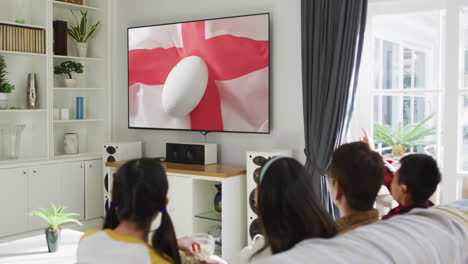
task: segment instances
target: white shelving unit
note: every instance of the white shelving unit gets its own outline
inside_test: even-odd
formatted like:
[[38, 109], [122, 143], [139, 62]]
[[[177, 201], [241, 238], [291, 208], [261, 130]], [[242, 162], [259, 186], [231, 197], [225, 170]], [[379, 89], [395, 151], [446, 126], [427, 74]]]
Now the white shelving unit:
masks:
[[[46, 42], [46, 54], [40, 54], [0, 50], [0, 55], [4, 56], [7, 66], [7, 78], [16, 88], [9, 96], [9, 106], [26, 107], [28, 73], [36, 73], [39, 105], [38, 109], [0, 110], [0, 210], [11, 212], [11, 218], [0, 219], [0, 237], [45, 228], [44, 223], [30, 217], [28, 213], [38, 207], [48, 208], [50, 201], [68, 207], [71, 212], [80, 213], [79, 219], [90, 219], [101, 217], [103, 211], [102, 144], [110, 139], [110, 17], [112, 0], [85, 0], [83, 6], [51, 0], [0, 0], [0, 23], [16, 26], [22, 26], [45, 30]], [[101, 20], [101, 28], [92, 39], [88, 41], [88, 58], [77, 57], [75, 41], [68, 36], [68, 56], [54, 56], [53, 51], [53, 20], [60, 20], [75, 24], [75, 20], [70, 10], [74, 11], [77, 16], [81, 16], [79, 10], [88, 11], [88, 21], [91, 25]], [[77, 76], [78, 88], [63, 88], [63, 77], [54, 75], [54, 66], [68, 60], [83, 63], [84, 73]], [[19, 158], [15, 160], [8, 160], [4, 152], [4, 144], [8, 143], [1, 130], [20, 124], [26, 125], [21, 137]], [[76, 96], [86, 97], [86, 120], [53, 120], [54, 108], [69, 108], [70, 118], [75, 118]], [[79, 154], [69, 155], [64, 153], [64, 133], [77, 133], [79, 137]], [[19, 24], [15, 22], [19, 12], [26, 24]]]
[[[2, 123], [17, 124], [25, 124], [26, 126], [21, 138], [20, 156], [18, 160], [6, 160], [6, 155], [2, 155], [2, 148], [0, 148], [0, 169], [10, 164], [17, 164], [23, 162], [26, 167], [31, 160], [48, 160], [95, 156], [101, 156], [101, 150], [98, 146], [110, 139], [110, 71], [110, 25], [109, 12], [112, 0], [84, 0], [83, 6], [52, 0], [23, 0], [22, 10], [18, 13], [21, 1], [0, 0], [0, 23], [15, 26], [20, 26], [45, 30], [46, 36], [46, 54], [40, 54], [0, 50], [0, 55], [4, 57], [7, 64], [8, 80], [15, 85], [15, 89], [9, 96], [9, 107], [14, 106], [26, 108], [26, 100], [27, 78], [29, 73], [36, 73], [38, 84], [39, 109], [0, 110], [0, 119]], [[75, 19], [72, 12], [79, 18], [80, 10], [88, 12], [88, 26], [101, 20], [101, 28], [88, 42], [88, 57], [77, 57], [75, 40], [68, 36], [68, 56], [54, 55], [53, 50], [53, 21], [58, 20], [67, 21], [68, 25], [75, 25]], [[78, 82], [77, 88], [65, 88], [63, 84], [63, 76], [58, 76], [53, 73], [55, 66], [64, 61], [74, 61], [83, 64], [84, 68], [83, 74], [73, 74]], [[75, 118], [76, 96], [84, 97], [87, 116], [82, 120], [53, 120], [53, 114], [54, 108], [69, 108], [70, 118]], [[75, 133], [79, 134], [80, 153], [76, 155], [64, 155], [63, 150], [64, 133]], [[15, 20], [21, 12], [25, 20], [24, 24], [16, 23]], [[0, 143], [3, 139], [0, 130]]]

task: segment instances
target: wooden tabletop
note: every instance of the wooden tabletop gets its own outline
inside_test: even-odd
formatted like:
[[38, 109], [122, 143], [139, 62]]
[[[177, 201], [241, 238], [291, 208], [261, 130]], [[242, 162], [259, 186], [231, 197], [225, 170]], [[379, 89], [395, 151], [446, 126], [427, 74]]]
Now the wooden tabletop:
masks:
[[[187, 174], [191, 175], [204, 176], [226, 178], [246, 174], [246, 168], [243, 166], [232, 165], [218, 164], [200, 165], [186, 164], [165, 162], [161, 162], [161, 164], [168, 174], [169, 173]], [[107, 162], [106, 165], [108, 167], [120, 168], [127, 161], [118, 161], [114, 162]]]

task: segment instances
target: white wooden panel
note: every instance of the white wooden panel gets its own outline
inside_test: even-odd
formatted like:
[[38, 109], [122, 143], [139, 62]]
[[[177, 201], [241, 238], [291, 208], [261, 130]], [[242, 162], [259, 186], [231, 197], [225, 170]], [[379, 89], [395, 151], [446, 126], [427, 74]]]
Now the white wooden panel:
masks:
[[59, 165], [60, 185], [59, 194], [60, 192], [60, 206], [66, 207], [63, 212], [70, 213], [76, 213], [80, 215], [74, 217], [79, 220], [84, 219], [84, 176], [84, 162], [79, 161], [77, 162], [72, 162], [64, 163]]
[[232, 177], [223, 181], [222, 190], [222, 244], [223, 242], [222, 251], [222, 258], [227, 260], [231, 259], [234, 255], [239, 253], [242, 248], [247, 245], [247, 239], [245, 231], [246, 229], [246, 181], [245, 174], [241, 176]]
[[85, 206], [86, 214], [85, 212], [86, 219], [92, 219], [104, 216], [104, 209], [103, 188], [104, 190], [103, 181], [103, 169], [102, 160], [98, 158], [98, 160], [85, 161]]
[[[47, 165], [45, 166], [41, 166], [33, 167], [29, 169], [29, 188], [30, 192], [29, 199], [29, 209], [34, 210], [40, 207], [44, 208], [48, 211], [51, 211], [51, 202], [58, 206], [59, 198], [59, 173], [58, 166], [54, 165]], [[30, 216], [30, 230], [34, 230], [48, 227], [44, 220], [37, 217]]]
[[29, 210], [28, 203], [28, 177], [26, 169], [12, 169], [8, 170], [4, 170], [0, 171], [0, 212], [2, 212], [2, 217], [0, 217], [0, 237], [28, 231], [29, 227], [29, 221], [28, 214]]
[[[176, 176], [168, 175], [169, 188], [168, 195], [169, 202], [167, 206], [167, 210], [169, 214], [174, 225], [175, 231], [177, 237], [181, 237], [186, 236], [192, 234], [192, 178], [180, 176]], [[159, 222], [159, 216], [158, 219], [153, 222], [152, 229], [158, 228]]]

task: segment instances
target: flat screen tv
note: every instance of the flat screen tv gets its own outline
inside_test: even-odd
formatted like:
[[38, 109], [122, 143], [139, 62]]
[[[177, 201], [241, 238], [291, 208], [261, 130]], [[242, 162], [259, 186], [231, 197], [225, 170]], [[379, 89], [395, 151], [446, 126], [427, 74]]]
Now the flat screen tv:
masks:
[[250, 15], [128, 28], [128, 128], [160, 129], [260, 133], [269, 133], [269, 13]]

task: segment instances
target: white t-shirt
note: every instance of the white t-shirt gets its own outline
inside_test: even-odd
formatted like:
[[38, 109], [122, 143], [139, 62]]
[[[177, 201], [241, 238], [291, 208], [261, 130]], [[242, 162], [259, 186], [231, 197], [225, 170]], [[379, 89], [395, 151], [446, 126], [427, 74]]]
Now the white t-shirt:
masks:
[[117, 234], [108, 228], [104, 230], [94, 230], [86, 232], [82, 237], [79, 244], [77, 252], [77, 263], [82, 264], [112, 264], [116, 263], [123, 264], [168, 264], [172, 263], [158, 253], [148, 244], [138, 239]]

